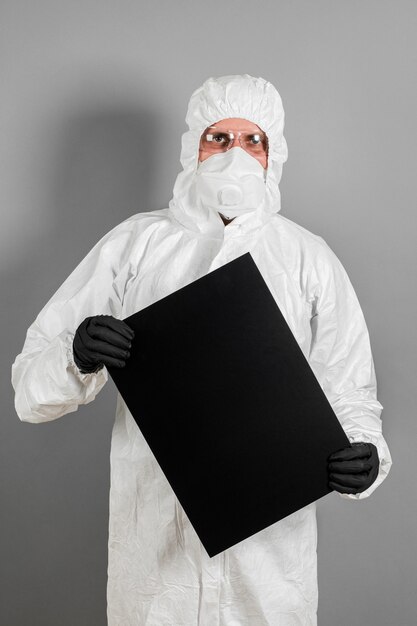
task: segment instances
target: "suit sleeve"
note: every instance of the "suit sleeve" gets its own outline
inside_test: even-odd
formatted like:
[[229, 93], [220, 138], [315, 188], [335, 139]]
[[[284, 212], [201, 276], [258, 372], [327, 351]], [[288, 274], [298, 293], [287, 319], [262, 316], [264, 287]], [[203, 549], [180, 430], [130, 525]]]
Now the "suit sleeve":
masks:
[[318, 265], [317, 290], [311, 323], [312, 333], [312, 341], [309, 361], [328, 399], [351, 443], [356, 442], [371, 442], [377, 447], [380, 462], [379, 473], [375, 482], [365, 491], [359, 494], [343, 494], [342, 497], [350, 499], [362, 499], [370, 495], [386, 478], [392, 463], [390, 453], [382, 433], [381, 412], [383, 408], [377, 399], [377, 390], [375, 373], [368, 332], [362, 311], [351, 283], [341, 263], [329, 248], [325, 244], [325, 254]]
[[35, 423], [50, 421], [76, 410], [79, 405], [91, 402], [106, 383], [108, 375], [104, 366], [98, 373], [82, 374], [73, 361], [72, 344], [77, 327], [86, 317], [101, 314], [106, 314], [121, 317], [123, 295], [119, 292], [116, 279], [121, 257], [129, 241], [129, 231], [125, 228], [117, 227], [100, 240], [72, 273], [46, 305], [28, 330], [22, 351], [17, 357], [12, 367], [12, 382], [15, 392], [15, 407], [20, 420]]

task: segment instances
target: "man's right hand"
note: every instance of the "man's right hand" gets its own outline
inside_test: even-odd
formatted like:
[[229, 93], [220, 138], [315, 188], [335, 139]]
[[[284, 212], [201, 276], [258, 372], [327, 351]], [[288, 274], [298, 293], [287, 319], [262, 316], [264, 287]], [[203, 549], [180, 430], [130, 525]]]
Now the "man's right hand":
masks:
[[89, 373], [96, 372], [101, 369], [103, 365], [113, 367], [124, 367], [126, 361], [130, 354], [131, 343], [134, 337], [134, 331], [123, 321], [108, 315], [97, 315], [86, 319], [81, 323], [76, 332], [73, 343], [74, 362], [82, 373]]

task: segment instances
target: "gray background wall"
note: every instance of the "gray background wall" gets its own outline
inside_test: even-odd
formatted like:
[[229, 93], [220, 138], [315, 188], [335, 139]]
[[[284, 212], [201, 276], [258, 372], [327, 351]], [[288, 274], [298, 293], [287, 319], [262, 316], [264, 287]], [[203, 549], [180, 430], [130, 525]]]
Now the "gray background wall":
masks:
[[[416, 220], [416, 96], [417, 8], [414, 0], [337, 0], [237, 1], [110, 1], [3, 0], [0, 5], [1, 123], [1, 361], [1, 484], [0, 623], [9, 626], [98, 626], [106, 624], [105, 603], [110, 439], [116, 392], [111, 381], [94, 403], [48, 425], [20, 424], [13, 407], [10, 366], [22, 346], [27, 327], [60, 284], [101, 236], [132, 213], [166, 207], [179, 166], [180, 141], [189, 94], [209, 76], [244, 72], [265, 77], [276, 85], [284, 100], [289, 157], [281, 184], [284, 215], [323, 236], [342, 260], [358, 293], [370, 330], [386, 434], [395, 464], [390, 477], [370, 499], [360, 503], [344, 501], [334, 494], [321, 501], [319, 509], [319, 626], [414, 626], [417, 622], [416, 587], [417, 576], [415, 459], [417, 427], [415, 400], [416, 344], [415, 238]], [[153, 149], [144, 152], [141, 145], [152, 135]]]

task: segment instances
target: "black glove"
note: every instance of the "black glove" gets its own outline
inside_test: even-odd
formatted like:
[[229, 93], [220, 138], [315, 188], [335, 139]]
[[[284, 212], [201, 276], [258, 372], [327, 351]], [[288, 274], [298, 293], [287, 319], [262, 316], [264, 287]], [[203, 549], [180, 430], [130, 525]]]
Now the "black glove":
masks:
[[126, 359], [130, 356], [129, 350], [135, 332], [123, 321], [108, 315], [97, 315], [86, 319], [81, 323], [76, 332], [73, 343], [73, 354], [75, 363], [82, 373], [90, 373], [99, 371], [103, 366], [124, 367]]
[[328, 458], [329, 486], [340, 493], [355, 494], [363, 492], [374, 482], [378, 475], [379, 469], [379, 459], [377, 449], [373, 443], [358, 442], [352, 443], [352, 447], [343, 449], [333, 454]]

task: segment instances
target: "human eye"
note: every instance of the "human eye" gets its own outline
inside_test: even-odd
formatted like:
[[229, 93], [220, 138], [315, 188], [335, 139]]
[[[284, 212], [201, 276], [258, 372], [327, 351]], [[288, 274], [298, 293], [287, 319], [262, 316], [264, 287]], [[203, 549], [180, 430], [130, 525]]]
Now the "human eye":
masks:
[[259, 134], [254, 134], [249, 136], [249, 140], [252, 145], [257, 146], [261, 143], [261, 138]]
[[244, 139], [244, 143], [248, 151], [259, 153], [266, 152], [267, 148], [267, 140], [265, 135], [261, 133], [248, 133]]
[[225, 133], [215, 132], [216, 133], [212, 133], [212, 141], [217, 144], [222, 145], [226, 143], [228, 143], [228, 137]]

